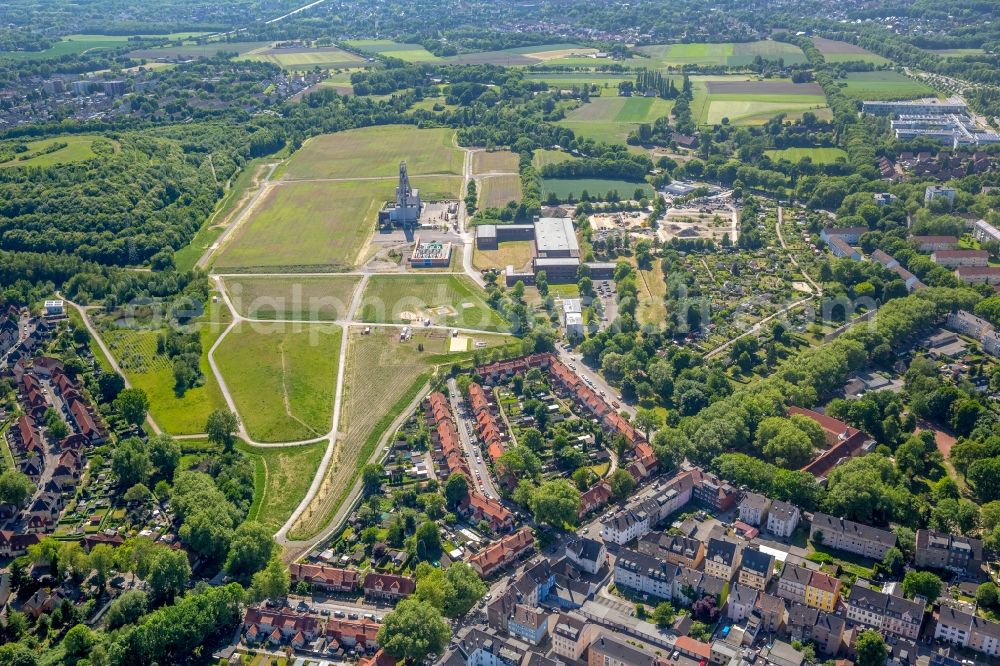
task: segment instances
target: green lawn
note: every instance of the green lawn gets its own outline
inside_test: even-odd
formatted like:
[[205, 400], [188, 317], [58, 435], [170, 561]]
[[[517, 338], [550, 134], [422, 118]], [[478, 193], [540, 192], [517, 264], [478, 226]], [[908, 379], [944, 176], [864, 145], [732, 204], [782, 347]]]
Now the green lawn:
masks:
[[579, 159], [568, 153], [559, 150], [539, 149], [534, 151], [532, 163], [537, 170], [549, 164], [558, 164], [566, 161]]
[[131, 58], [140, 59], [188, 59], [213, 57], [219, 52], [243, 54], [259, 49], [265, 49], [270, 47], [270, 42], [263, 41], [247, 42], [226, 42], [218, 41], [201, 44], [192, 43], [179, 46], [170, 46], [135, 50], [128, 54]]
[[592, 197], [602, 197], [610, 191], [616, 190], [622, 199], [630, 199], [637, 188], [642, 189], [646, 197], [652, 197], [653, 189], [649, 184], [608, 179], [543, 179], [542, 186], [542, 200], [546, 199], [549, 193], [555, 193], [560, 200], [565, 200], [571, 193], [577, 201], [585, 190]]
[[657, 98], [637, 97], [615, 97], [596, 97], [567, 113], [566, 118], [556, 123], [572, 130], [579, 136], [609, 143], [623, 143], [630, 132], [642, 123], [653, 123], [656, 119], [669, 114], [674, 102]]
[[64, 37], [48, 49], [40, 51], [0, 51], [0, 58], [8, 58], [16, 60], [38, 60], [78, 54], [93, 50], [106, 50], [128, 45], [128, 37], [124, 36], [90, 35], [77, 34]]
[[891, 62], [883, 57], [851, 43], [819, 37], [814, 37], [813, 42], [826, 61], [833, 63], [855, 61], [868, 62], [877, 65], [883, 65]]
[[342, 328], [328, 324], [304, 325], [280, 323], [266, 324], [243, 322], [226, 337], [216, 352], [216, 361], [236, 404], [240, 416], [250, 436], [257, 440], [271, 442], [292, 441], [327, 434], [331, 425]]
[[255, 463], [255, 483], [254, 502], [248, 515], [248, 519], [256, 520], [275, 532], [283, 525], [304, 497], [318, 469], [327, 445], [326, 441], [302, 446], [257, 448], [239, 441], [237, 447]]
[[465, 276], [451, 275], [380, 275], [370, 278], [361, 301], [361, 317], [363, 321], [374, 323], [412, 323], [419, 326], [424, 319], [431, 319], [432, 324], [493, 331], [506, 331], [509, 325], [484, 300], [485, 294]]
[[936, 96], [935, 91], [925, 84], [893, 71], [876, 71], [872, 72], [849, 72], [841, 84], [845, 95], [864, 100], [902, 100]]
[[392, 177], [398, 176], [399, 162], [406, 161], [409, 176], [428, 174], [462, 175], [464, 153], [454, 145], [454, 129], [418, 129], [412, 126], [388, 125], [353, 130], [317, 136], [307, 141], [275, 174], [289, 180], [332, 178]]
[[434, 62], [442, 59], [432, 54], [419, 44], [406, 44], [395, 42], [391, 40], [366, 39], [364, 40], [349, 40], [344, 43], [349, 46], [367, 53], [400, 59], [409, 62]]
[[617, 96], [618, 84], [623, 81], [634, 81], [635, 77], [625, 73], [581, 72], [564, 72], [536, 73], [529, 70], [524, 80], [535, 82], [544, 82], [554, 89], [571, 89], [575, 86], [579, 88], [585, 85], [596, 85], [601, 91], [602, 96]]
[[932, 54], [947, 58], [984, 55], [986, 53], [984, 49], [978, 48], [959, 48], [957, 49], [946, 49], [928, 50]]
[[189, 389], [180, 397], [174, 391], [175, 382], [171, 365], [167, 357], [156, 355], [156, 339], [161, 330], [136, 330], [113, 327], [102, 331], [102, 336], [133, 386], [144, 390], [150, 401], [150, 412], [160, 427], [170, 434], [188, 434], [204, 432], [207, 417], [213, 410], [227, 407], [207, 360], [207, 352], [231, 320], [228, 309], [221, 301], [217, 303], [210, 302], [205, 314], [197, 323], [203, 351], [200, 368], [204, 378], [203, 385]]
[[[66, 164], [88, 160], [98, 157], [94, 150], [95, 141], [105, 143], [106, 154], [110, 156], [111, 150], [118, 151], [117, 143], [98, 135], [82, 134], [79, 135], [66, 135], [24, 143], [26, 150], [19, 153], [17, 157], [6, 162], [0, 163], [0, 168], [13, 167], [37, 167], [44, 168], [62, 164]], [[21, 142], [14, 141], [9, 143], [21, 144]]]
[[777, 160], [784, 159], [796, 163], [806, 157], [810, 158], [814, 164], [831, 164], [836, 162], [841, 158], [846, 159], [847, 156], [845, 151], [839, 148], [831, 147], [822, 147], [804, 148], [795, 147], [778, 150], [768, 150], [764, 153], [773, 160]]

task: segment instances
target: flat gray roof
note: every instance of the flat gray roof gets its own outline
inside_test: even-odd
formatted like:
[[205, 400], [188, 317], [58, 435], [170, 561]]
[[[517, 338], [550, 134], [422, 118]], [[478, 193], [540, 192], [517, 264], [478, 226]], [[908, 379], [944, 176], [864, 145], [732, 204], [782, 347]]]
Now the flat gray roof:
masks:
[[564, 251], [579, 252], [579, 248], [571, 218], [541, 218], [535, 224], [536, 248], [539, 253]]
[[489, 225], [478, 225], [476, 228], [476, 234], [477, 238], [495, 238], [497, 234], [496, 227], [497, 226], [488, 224]]
[[575, 257], [547, 258], [540, 257], [534, 258], [534, 264], [537, 266], [570, 266], [568, 265], [578, 266], [580, 263], [579, 259]]

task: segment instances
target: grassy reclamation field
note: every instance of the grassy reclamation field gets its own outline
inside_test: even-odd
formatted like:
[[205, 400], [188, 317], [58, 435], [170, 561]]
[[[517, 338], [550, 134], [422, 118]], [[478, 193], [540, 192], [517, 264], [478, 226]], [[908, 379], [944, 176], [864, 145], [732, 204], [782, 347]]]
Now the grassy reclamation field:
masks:
[[258, 448], [239, 442], [236, 446], [252, 460], [255, 466], [255, 484], [254, 501], [247, 518], [258, 521], [267, 527], [272, 533], [277, 531], [291, 515], [308, 490], [318, 469], [327, 444], [325, 440], [313, 444], [297, 446]]
[[[315, 498], [289, 532], [289, 539], [301, 539], [311, 537], [329, 524], [357, 478], [360, 469], [373, 454], [381, 437], [411, 402], [430, 378], [435, 367], [468, 359], [472, 353], [449, 354], [450, 338], [448, 332], [440, 330], [416, 330], [410, 340], [401, 343], [397, 329], [375, 328], [367, 336], [356, 326], [349, 331], [348, 353], [337, 444], [329, 467]], [[490, 347], [514, 343], [515, 339], [505, 336], [478, 336], [474, 338]]]
[[[373, 180], [333, 181], [293, 181], [274, 186], [262, 199], [254, 213], [234, 234], [215, 262], [216, 269], [264, 270], [285, 267], [342, 270], [359, 264], [375, 228], [378, 212], [384, 203], [394, 197], [396, 181], [390, 177]], [[459, 176], [428, 176], [410, 178], [414, 187], [419, 188], [424, 199], [457, 199], [462, 180]]]
[[[84, 134], [68, 135], [28, 142], [24, 144], [27, 150], [13, 159], [0, 163], [0, 168], [15, 167], [38, 167], [42, 168], [84, 161], [97, 157], [94, 147], [95, 142], [104, 142], [112, 146], [116, 152], [120, 149], [118, 143], [98, 135]], [[57, 145], [62, 146], [54, 150], [50, 149]]]
[[208, 363], [207, 352], [231, 321], [231, 314], [221, 299], [217, 303], [211, 300], [204, 315], [195, 324], [200, 334], [203, 353], [199, 366], [204, 378], [204, 384], [187, 390], [180, 398], [174, 392], [175, 382], [171, 363], [167, 357], [156, 354], [157, 336], [162, 330], [136, 330], [112, 326], [102, 331], [102, 336], [132, 385], [145, 391], [150, 401], [150, 413], [159, 426], [171, 435], [203, 433], [208, 416], [214, 409], [226, 409], [225, 400]]
[[889, 62], [886, 58], [871, 52], [859, 46], [846, 42], [818, 37], [813, 37], [813, 43], [823, 56], [826, 61], [832, 63], [852, 61], [858, 61], [869, 62], [876, 65], [883, 65]]
[[362, 298], [360, 310], [361, 321], [373, 323], [421, 324], [424, 319], [431, 319], [431, 324], [492, 331], [506, 331], [509, 325], [484, 300], [484, 293], [464, 275], [378, 275], [369, 279]]
[[497, 172], [512, 174], [517, 174], [519, 167], [519, 156], [515, 153], [508, 151], [478, 151], [473, 154], [473, 174], [479, 175]]
[[568, 153], [559, 150], [539, 149], [533, 152], [532, 164], [537, 170], [549, 164], [558, 164], [566, 161], [578, 159], [578, 158]]
[[509, 201], [521, 202], [521, 184], [519, 175], [503, 175], [501, 176], [490, 176], [482, 178], [482, 184], [479, 195], [479, 208], [504, 207]]
[[349, 179], [398, 176], [399, 162], [406, 161], [409, 176], [431, 174], [462, 175], [464, 153], [454, 145], [454, 131], [449, 129], [431, 129], [421, 130], [411, 126], [388, 125], [346, 131], [318, 136], [307, 141], [276, 174], [288, 180], [313, 179]]
[[737, 43], [696, 43], [646, 46], [636, 49], [638, 53], [649, 58], [648, 68], [674, 67], [686, 65], [710, 65], [743, 66], [751, 64], [757, 56], [773, 61], [782, 58], [786, 64], [805, 64], [807, 60], [804, 53], [796, 45], [766, 40], [764, 41]]
[[327, 324], [292, 324], [283, 322], [271, 324], [242, 322], [230, 332], [216, 351], [216, 361], [231, 393], [239, 414], [250, 436], [257, 440], [271, 442], [292, 441], [320, 436], [328, 433], [332, 420], [335, 387], [342, 332], [341, 326]]
[[516, 269], [524, 268], [532, 258], [532, 241], [508, 241], [499, 244], [498, 250], [481, 250], [475, 247], [473, 255], [473, 266], [479, 270], [490, 269], [504, 270], [508, 265], [512, 265]]
[[542, 199], [546, 199], [549, 193], [553, 193], [561, 200], [566, 200], [571, 194], [577, 201], [585, 190], [590, 197], [602, 197], [610, 191], [617, 191], [621, 199], [631, 199], [636, 189], [642, 189], [645, 197], [651, 197], [654, 193], [653, 188], [647, 183], [605, 179], [542, 179]]
[[9, 58], [17, 60], [31, 60], [55, 58], [98, 50], [106, 50], [121, 47], [127, 45], [129, 41], [127, 36], [90, 35], [83, 34], [67, 35], [48, 49], [40, 51], [0, 51], [0, 57]]
[[634, 81], [636, 77], [626, 74], [618, 74], [598, 72], [565, 72], [537, 73], [530, 71], [525, 77], [527, 81], [547, 83], [550, 87], [561, 90], [570, 90], [575, 87], [581, 88], [585, 85], [599, 87], [604, 95], [614, 95], [617, 91], [618, 84], [624, 81]]
[[338, 320], [346, 317], [353, 294], [360, 280], [357, 276], [331, 275], [320, 277], [314, 276], [278, 278], [272, 277], [228, 277], [224, 279], [224, 285], [236, 310], [243, 316], [253, 319], [279, 319], [317, 322]]
[[318, 47], [316, 48], [271, 48], [253, 51], [241, 57], [241, 59], [268, 62], [272, 63], [289, 70], [307, 70], [316, 67], [327, 69], [355, 68], [366, 66], [365, 59], [336, 47]]
[[674, 102], [657, 98], [613, 96], [615, 97], [596, 97], [567, 113], [566, 118], [556, 123], [572, 130], [579, 136], [605, 142], [624, 142], [630, 132], [640, 124], [654, 122], [657, 118], [668, 115]]
[[395, 58], [409, 62], [436, 62], [442, 59], [432, 54], [419, 44], [406, 44], [394, 42], [390, 40], [366, 39], [364, 40], [349, 40], [344, 43], [350, 47], [372, 55], [381, 55]]
[[832, 164], [836, 162], [840, 159], [846, 159], [847, 155], [845, 151], [839, 148], [833, 147], [824, 147], [802, 148], [794, 147], [778, 150], [769, 150], [765, 151], [766, 155], [773, 160], [779, 160], [783, 159], [796, 163], [802, 159], [808, 157], [816, 164]]
[[163, 59], [180, 60], [213, 57], [220, 52], [243, 55], [251, 51], [270, 48], [270, 42], [257, 41], [253, 42], [229, 42], [219, 41], [200, 44], [187, 44], [180, 46], [173, 46], [135, 50], [129, 53], [129, 57], [140, 59]]
[[[577, 59], [573, 57], [596, 53], [596, 49], [583, 47], [570, 43], [558, 43], [520, 47], [502, 50], [461, 54], [442, 58], [431, 53], [419, 44], [400, 43], [389, 40], [367, 39], [369, 40], [349, 40], [344, 43], [348, 46], [369, 54], [395, 58], [409, 62], [476, 65], [483, 64], [510, 66], [532, 65], [550, 61], [567, 64], [563, 61]], [[602, 62], [591, 58], [587, 58], [586, 63]]]
[[864, 100], [902, 100], [936, 96], [936, 92], [928, 86], [921, 82], [894, 71], [875, 71], [871, 72], [849, 72], [841, 84], [845, 94], [851, 97]]

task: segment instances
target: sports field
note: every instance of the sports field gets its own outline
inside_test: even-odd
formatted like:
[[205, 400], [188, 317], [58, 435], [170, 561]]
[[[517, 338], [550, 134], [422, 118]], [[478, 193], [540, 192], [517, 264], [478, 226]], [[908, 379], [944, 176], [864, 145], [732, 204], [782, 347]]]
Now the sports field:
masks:
[[[377, 222], [377, 214], [383, 203], [394, 196], [395, 179], [377, 179], [373, 180], [290, 182], [274, 186], [260, 202], [252, 216], [236, 231], [215, 262], [218, 270], [288, 267], [340, 270], [354, 266], [360, 261]], [[462, 178], [456, 176], [434, 177], [414, 177], [410, 180], [426, 200], [441, 199], [457, 199]]]
[[[79, 134], [81, 135], [66, 135], [52, 138], [29, 142], [25, 144], [27, 150], [16, 157], [6, 162], [0, 163], [0, 168], [11, 167], [46, 167], [83, 161], [97, 157], [94, 151], [94, 143], [100, 141], [117, 151], [118, 143], [97, 135]], [[50, 149], [61, 144], [67, 144], [54, 150]]]
[[567, 113], [566, 118], [556, 123], [572, 130], [579, 136], [609, 143], [623, 143], [630, 132], [642, 123], [652, 123], [658, 118], [669, 114], [674, 102], [657, 98], [635, 97], [619, 97], [596, 97]]
[[306, 70], [318, 67], [326, 69], [336, 69], [356, 67], [361, 67], [367, 64], [363, 58], [335, 47], [328, 47], [306, 48], [272, 48], [256, 50], [241, 57], [241, 59], [268, 62], [272, 63], [289, 70]]
[[[400, 341], [398, 329], [375, 328], [366, 336], [356, 326], [350, 332], [337, 445], [327, 473], [314, 500], [289, 532], [289, 538], [299, 539], [311, 536], [327, 525], [356, 480], [360, 469], [373, 454], [381, 437], [417, 396], [420, 390], [430, 378], [436, 366], [469, 358], [472, 353], [446, 354], [450, 344], [449, 332], [440, 330], [416, 330], [408, 341]], [[491, 347], [515, 342], [513, 337], [478, 335], [474, 339]]]
[[580, 199], [582, 193], [586, 191], [591, 198], [603, 199], [608, 191], [617, 191], [622, 200], [631, 199], [636, 189], [642, 189], [645, 197], [652, 197], [654, 193], [653, 188], [647, 183], [631, 182], [618, 180], [590, 178], [592, 179], [542, 179], [542, 201], [546, 200], [549, 193], [553, 193], [562, 201], [566, 200], [571, 194], [575, 201]]
[[864, 100], [902, 100], [937, 96], [933, 89], [921, 82], [894, 71], [875, 71], [871, 72], [849, 72], [846, 78], [840, 83], [845, 94], [851, 97]]
[[337, 320], [346, 317], [354, 291], [360, 280], [358, 276], [344, 275], [290, 277], [257, 277], [249, 275], [224, 278], [224, 284], [234, 306], [240, 315], [253, 319], [273, 320], [278, 319], [320, 322]]
[[827, 113], [826, 100], [821, 88], [815, 84], [800, 84], [779, 80], [756, 80], [734, 77], [692, 77], [693, 96], [692, 113], [700, 124], [720, 124], [726, 118], [732, 124], [763, 124], [778, 114], [784, 114], [790, 117], [799, 117], [804, 111], [812, 111], [818, 114]]
[[418, 44], [406, 44], [394, 42], [390, 40], [383, 40], [369, 39], [367, 40], [349, 40], [344, 43], [351, 47], [373, 55], [381, 55], [395, 58], [409, 62], [434, 62], [442, 60], [428, 51], [422, 46]]
[[[784, 59], [785, 64], [805, 64], [807, 60], [804, 53], [798, 47], [786, 43], [766, 40], [762, 41], [739, 43], [697, 43], [643, 46], [636, 49], [637, 53], [649, 56], [648, 67], [652, 68], [675, 67], [687, 65], [706, 65], [745, 66], [751, 64], [757, 56], [770, 60]], [[635, 62], [642, 63], [642, 59]]]
[[508, 326], [496, 311], [489, 307], [484, 300], [485, 294], [464, 275], [377, 275], [369, 279], [362, 299], [360, 311], [362, 321], [374, 323], [394, 323], [419, 325], [428, 318], [432, 324], [493, 331], [505, 331]]
[[170, 359], [156, 353], [158, 330], [136, 330], [116, 327], [102, 328], [101, 334], [111, 352], [134, 387], [143, 389], [149, 397], [151, 414], [161, 428], [173, 435], [203, 433], [208, 416], [214, 409], [226, 409], [226, 404], [207, 360], [207, 353], [231, 320], [229, 310], [222, 301], [214, 302], [210, 299], [205, 315], [196, 322], [200, 336], [203, 353], [199, 366], [204, 379], [203, 385], [188, 389], [180, 398], [174, 392], [175, 381]]
[[434, 174], [462, 174], [464, 153], [454, 145], [454, 131], [449, 129], [418, 129], [412, 126], [398, 125], [386, 125], [359, 129], [318, 136], [308, 140], [303, 145], [276, 174], [288, 180], [334, 178], [396, 177], [400, 161], [406, 161], [409, 175]]
[[515, 153], [508, 151], [478, 151], [473, 154], [473, 172], [476, 176], [493, 172], [511, 173], [516, 174], [519, 168], [519, 156]]
[[773, 160], [779, 160], [783, 159], [796, 163], [802, 159], [807, 157], [811, 159], [814, 164], [831, 164], [836, 162], [840, 159], [846, 159], [847, 155], [845, 151], [839, 148], [831, 147], [822, 147], [804, 148], [795, 147], [778, 150], [769, 150], [765, 151], [766, 155]]
[[832, 63], [852, 61], [858, 61], [869, 62], [876, 65], [881, 65], [889, 62], [886, 58], [871, 52], [859, 46], [846, 42], [818, 37], [813, 37], [813, 43], [823, 56], [826, 61]]
[[334, 394], [342, 331], [340, 326], [329, 324], [305, 324], [240, 322], [226, 337], [216, 351], [215, 359], [236, 404], [238, 413], [250, 436], [257, 440], [271, 442], [291, 441], [324, 435], [329, 431], [332, 420]]
[[136, 50], [129, 53], [129, 57], [139, 59], [165, 59], [178, 60], [213, 57], [219, 52], [245, 54], [250, 51], [269, 48], [270, 42], [226, 42], [220, 41], [201, 44], [193, 44]]
[[479, 208], [500, 208], [506, 206], [509, 201], [520, 202], [521, 198], [521, 183], [519, 175], [500, 175], [496, 176], [489, 176], [481, 178], [481, 186], [479, 192]]
[[263, 524], [273, 533], [281, 527], [304, 497], [319, 467], [327, 442], [323, 441], [312, 444], [286, 447], [251, 447], [240, 441], [236, 446], [255, 464], [255, 484], [254, 501], [247, 520], [255, 520]]

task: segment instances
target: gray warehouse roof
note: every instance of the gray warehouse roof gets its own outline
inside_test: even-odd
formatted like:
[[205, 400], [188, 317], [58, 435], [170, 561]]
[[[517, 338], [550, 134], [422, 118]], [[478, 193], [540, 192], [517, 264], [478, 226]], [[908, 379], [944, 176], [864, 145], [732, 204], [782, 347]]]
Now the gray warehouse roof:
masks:
[[535, 222], [536, 247], [539, 254], [550, 252], [579, 252], [579, 248], [571, 218], [542, 218]]
[[486, 225], [478, 225], [476, 228], [476, 234], [477, 238], [495, 238], [497, 235], [496, 225], [488, 224]]

